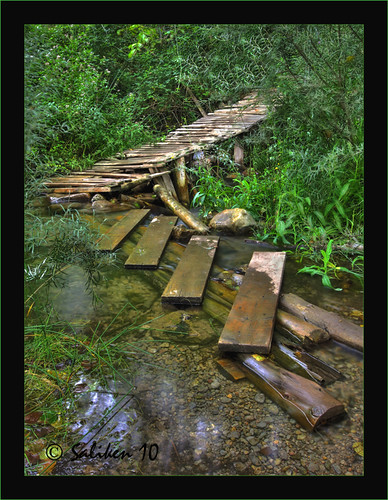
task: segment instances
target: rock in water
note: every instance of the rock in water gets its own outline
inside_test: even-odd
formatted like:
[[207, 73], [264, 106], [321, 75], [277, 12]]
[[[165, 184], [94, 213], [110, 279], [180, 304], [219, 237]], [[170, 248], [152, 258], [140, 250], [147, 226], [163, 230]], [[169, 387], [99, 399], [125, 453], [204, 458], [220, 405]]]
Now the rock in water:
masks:
[[236, 208], [232, 209], [228, 209], [224, 210], [216, 215], [212, 218], [209, 224], [210, 228], [219, 231], [227, 233], [239, 234], [243, 234], [247, 233], [253, 229], [257, 224], [251, 215], [244, 209]]

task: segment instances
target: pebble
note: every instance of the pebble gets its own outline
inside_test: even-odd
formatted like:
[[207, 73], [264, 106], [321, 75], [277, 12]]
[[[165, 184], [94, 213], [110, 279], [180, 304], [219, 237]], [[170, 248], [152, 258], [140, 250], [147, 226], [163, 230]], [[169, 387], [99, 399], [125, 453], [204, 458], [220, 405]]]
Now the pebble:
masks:
[[[174, 373], [151, 368], [139, 376], [147, 390], [137, 395], [145, 414], [139, 414], [136, 431], [141, 442], [158, 443], [160, 452], [156, 461], [141, 462], [142, 470], [130, 471], [130, 474], [196, 474], [201, 473], [217, 475], [336, 475], [351, 474], [355, 476], [363, 474], [362, 457], [355, 455], [352, 445], [354, 441], [362, 441], [362, 397], [357, 392], [357, 384], [362, 381], [361, 373], [362, 365], [349, 364], [342, 371], [351, 370], [355, 373], [349, 384], [356, 389], [354, 406], [350, 408], [347, 427], [340, 423], [322, 428], [319, 433], [308, 433], [275, 403], [246, 379], [235, 384], [220, 375], [215, 364], [218, 354], [217, 345], [208, 347], [179, 344], [179, 349], [166, 342], [157, 345], [143, 344], [139, 341], [139, 347], [145, 350], [157, 347], [158, 353], [154, 363], [161, 367], [173, 363]], [[331, 386], [340, 401], [342, 387], [336, 382]], [[332, 356], [324, 360], [337, 367]], [[155, 420], [159, 421], [164, 431], [152, 424]], [[99, 474], [97, 460], [92, 472]], [[139, 364], [148, 358], [139, 354]], [[338, 363], [343, 362], [342, 351], [339, 356]], [[110, 465], [117, 472], [116, 462]], [[174, 447], [179, 451], [178, 461]], [[353, 379], [359, 377], [356, 385]], [[180, 363], [175, 363], [178, 355]], [[58, 470], [62, 465], [58, 462]]]
[[274, 405], [275, 404], [270, 404], [268, 407], [268, 411], [273, 415], [278, 415], [279, 411], [279, 410], [278, 406]]
[[250, 444], [253, 446], [255, 446], [258, 442], [259, 441], [256, 437], [252, 436], [248, 436], [246, 439], [249, 443]]
[[254, 399], [255, 399], [256, 402], [260, 403], [264, 403], [265, 401], [265, 396], [264, 394], [259, 392], [259, 393], [256, 394]]

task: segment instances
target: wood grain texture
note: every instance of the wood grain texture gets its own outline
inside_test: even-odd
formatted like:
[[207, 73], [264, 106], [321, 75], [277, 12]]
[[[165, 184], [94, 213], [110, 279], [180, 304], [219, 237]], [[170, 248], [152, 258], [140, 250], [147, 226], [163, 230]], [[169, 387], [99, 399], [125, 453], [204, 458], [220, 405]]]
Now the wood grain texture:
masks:
[[192, 236], [180, 261], [170, 281], [164, 291], [161, 298], [162, 302], [168, 303], [192, 305], [199, 305], [202, 301], [208, 277], [218, 244], [219, 240], [219, 236]]
[[261, 353], [269, 353], [271, 345], [279, 294], [283, 275], [286, 253], [282, 252], [254, 252], [243, 281], [238, 292], [218, 343], [219, 349], [223, 351]]
[[150, 211], [149, 209], [136, 209], [130, 211], [128, 214], [115, 224], [97, 241], [99, 250], [104, 251], [114, 251], [129, 233], [141, 222], [149, 215]]
[[128, 268], [156, 269], [158, 266], [162, 255], [171, 234], [172, 230], [178, 219], [176, 216], [171, 217], [167, 216], [160, 216], [154, 218], [150, 223], [146, 231], [127, 260], [124, 265], [127, 269]]

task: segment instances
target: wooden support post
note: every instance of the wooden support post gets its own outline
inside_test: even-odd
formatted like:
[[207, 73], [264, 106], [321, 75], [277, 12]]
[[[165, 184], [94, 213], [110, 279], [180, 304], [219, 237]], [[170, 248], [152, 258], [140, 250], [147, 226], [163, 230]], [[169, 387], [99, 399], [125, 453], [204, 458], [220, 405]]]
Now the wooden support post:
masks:
[[176, 189], [179, 201], [187, 208], [190, 204], [190, 199], [188, 187], [188, 179], [185, 166], [185, 158], [186, 157], [182, 156], [175, 161], [175, 168], [174, 173], [176, 185]]
[[236, 139], [234, 146], [234, 163], [238, 166], [242, 168], [244, 163], [244, 151], [240, 143]]

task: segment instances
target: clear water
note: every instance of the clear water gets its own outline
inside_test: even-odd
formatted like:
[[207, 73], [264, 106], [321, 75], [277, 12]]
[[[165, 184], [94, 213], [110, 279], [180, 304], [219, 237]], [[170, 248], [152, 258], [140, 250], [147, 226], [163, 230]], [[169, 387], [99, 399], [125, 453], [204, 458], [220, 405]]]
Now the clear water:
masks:
[[[128, 270], [122, 265], [142, 233], [137, 229], [117, 251], [116, 265], [107, 267], [97, 291], [103, 302], [95, 306], [85, 289], [83, 271], [75, 266], [67, 270], [65, 287], [50, 291], [54, 306], [61, 319], [71, 322], [80, 333], [91, 335], [93, 331], [103, 332], [106, 340], [124, 331], [114, 345], [120, 345], [121, 352], [117, 359], [116, 371], [103, 370], [97, 378], [87, 370], [80, 370], [73, 379], [75, 398], [67, 403], [66, 413], [69, 429], [63, 448], [68, 450], [55, 467], [53, 474], [62, 475], [363, 475], [363, 460], [352, 445], [363, 441], [363, 355], [332, 341], [323, 344], [315, 350], [314, 354], [341, 371], [345, 378], [327, 387], [328, 392], [345, 404], [347, 414], [341, 420], [309, 433], [246, 379], [235, 382], [226, 379], [217, 369], [218, 350], [217, 342], [224, 324], [202, 307], [180, 307], [161, 305], [160, 296], [179, 259], [182, 247], [172, 241], [168, 246], [157, 271]], [[323, 288], [319, 279], [296, 273], [302, 265], [291, 257], [287, 257], [282, 291], [295, 293], [325, 309], [333, 311], [358, 323], [362, 321], [363, 294], [357, 282], [347, 283], [342, 293]], [[245, 243], [243, 238], [221, 237], [211, 276], [218, 275], [219, 268], [234, 269], [248, 263], [256, 247]], [[114, 222], [118, 214], [103, 214], [100, 220], [107, 218]], [[81, 440], [85, 445], [82, 457], [80, 445], [71, 448]]]

